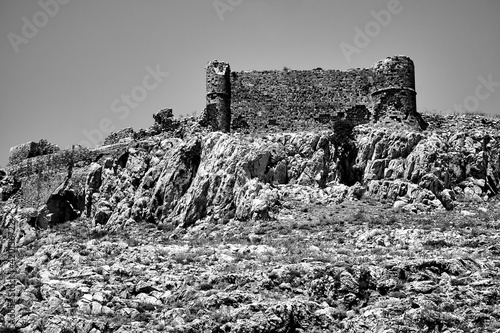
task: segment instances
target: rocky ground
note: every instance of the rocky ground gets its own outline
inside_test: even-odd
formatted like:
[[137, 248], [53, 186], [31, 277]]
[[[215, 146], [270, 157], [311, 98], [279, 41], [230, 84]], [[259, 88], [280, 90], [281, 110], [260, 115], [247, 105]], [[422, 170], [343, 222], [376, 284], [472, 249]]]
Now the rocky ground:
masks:
[[[0, 171], [0, 223], [2, 232], [0, 258], [0, 332], [284, 332], [500, 332], [500, 246], [498, 242], [500, 223], [500, 204], [497, 197], [500, 179], [500, 119], [471, 116], [425, 116], [430, 125], [426, 132], [366, 125], [352, 130], [337, 126], [331, 131], [314, 131], [294, 133], [228, 134], [206, 131], [190, 120], [181, 123], [171, 118], [171, 111], [164, 119], [156, 115], [154, 128], [137, 133], [130, 129], [112, 135], [91, 162], [73, 162], [57, 170], [39, 168], [32, 174], [32, 163], [11, 166], [7, 173]], [[54, 160], [42, 155], [32, 159], [49, 166]]]
[[163, 230], [152, 223], [132, 224], [119, 233], [107, 232], [99, 228], [89, 228], [89, 221], [83, 218], [39, 232], [35, 242], [17, 249], [15, 262], [3, 263], [0, 307], [4, 326], [21, 328], [21, 332], [494, 332], [500, 330], [500, 248], [498, 244], [500, 224], [500, 204], [494, 201], [480, 205], [461, 205], [452, 212], [414, 214], [394, 210], [391, 205], [366, 200], [348, 201], [338, 205], [320, 205], [288, 201], [274, 221], [257, 220], [242, 222], [231, 220], [218, 224], [202, 222], [190, 229]]

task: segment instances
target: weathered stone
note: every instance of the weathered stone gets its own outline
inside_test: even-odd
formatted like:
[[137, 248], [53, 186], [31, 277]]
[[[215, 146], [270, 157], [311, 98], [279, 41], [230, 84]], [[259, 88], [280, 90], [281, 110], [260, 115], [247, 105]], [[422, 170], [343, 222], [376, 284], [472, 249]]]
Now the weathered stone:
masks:
[[155, 126], [157, 126], [160, 130], [165, 131], [172, 131], [178, 128], [179, 123], [174, 119], [173, 115], [173, 111], [171, 108], [167, 108], [159, 111], [153, 115], [153, 118], [155, 122]]
[[13, 165], [18, 163], [28, 158], [30, 158], [36, 156], [37, 149], [38, 147], [37, 143], [33, 142], [27, 142], [29, 143], [22, 144], [11, 148], [10, 151], [9, 160], [9, 164]]
[[468, 187], [467, 186], [464, 190], [464, 199], [465, 201], [474, 202], [483, 202], [483, 200], [476, 191], [473, 190], [475, 189]]
[[206, 104], [207, 104], [202, 121], [207, 122], [212, 128], [215, 131], [229, 132], [231, 128], [231, 92], [230, 65], [222, 61], [214, 60], [207, 64], [206, 69]]
[[17, 193], [20, 190], [22, 183], [14, 177], [8, 176], [1, 180], [0, 183], [0, 200], [2, 201], [6, 201]]
[[99, 225], [105, 225], [108, 221], [112, 215], [112, 211], [109, 205], [102, 205], [102, 206], [98, 208], [95, 215], [93, 219], [92, 225], [94, 226]]
[[456, 200], [456, 196], [453, 190], [448, 189], [445, 189], [440, 193], [441, 197], [441, 201], [444, 207], [448, 210], [452, 210], [454, 207], [454, 200]]
[[134, 130], [130, 127], [128, 127], [115, 132], [110, 133], [104, 140], [103, 145], [112, 145], [118, 143], [125, 142], [129, 142], [133, 140], [135, 136], [135, 134]]
[[269, 208], [267, 204], [264, 200], [260, 199], [254, 199], [252, 202], [251, 211], [252, 217], [255, 219], [263, 220], [267, 220], [270, 218], [269, 213]]
[[404, 206], [408, 205], [408, 203], [404, 201], [398, 200], [400, 201], [395, 201], [393, 205], [393, 208], [396, 210], [402, 209]]

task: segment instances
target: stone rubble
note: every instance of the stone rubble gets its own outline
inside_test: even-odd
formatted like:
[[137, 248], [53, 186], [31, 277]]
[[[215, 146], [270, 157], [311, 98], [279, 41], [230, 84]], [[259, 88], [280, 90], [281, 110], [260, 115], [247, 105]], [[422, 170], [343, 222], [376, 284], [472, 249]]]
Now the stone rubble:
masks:
[[[262, 332], [295, 330], [301, 332], [318, 330], [356, 332], [390, 331], [397, 327], [408, 330], [424, 329], [448, 332], [494, 332], [488, 328], [500, 327], [500, 314], [497, 304], [500, 297], [500, 250], [498, 246], [500, 220], [491, 220], [489, 226], [477, 220], [484, 232], [469, 231], [459, 224], [469, 221], [457, 212], [454, 226], [435, 228], [422, 220], [412, 227], [405, 225], [405, 215], [399, 215], [395, 227], [364, 216], [376, 226], [361, 222], [363, 217], [345, 221], [339, 229], [334, 219], [321, 225], [300, 225], [287, 231], [280, 229], [289, 227], [286, 215], [279, 214], [276, 221], [257, 220], [244, 226], [237, 220], [215, 225], [208, 220], [181, 233], [161, 230], [148, 223], [133, 224], [125, 231], [100, 235], [93, 234], [85, 219], [69, 222], [51, 230], [42, 231], [32, 243], [22, 247], [24, 253], [16, 263], [16, 273], [7, 277], [0, 287], [3, 296], [0, 305], [4, 314], [3, 325], [13, 323], [24, 332], [130, 332], [138, 330], [150, 332], [195, 332], [207, 331]], [[5, 272], [12, 268], [12, 263], [4, 263], [0, 268]], [[312, 217], [316, 205], [310, 203]], [[15, 308], [9, 311], [10, 303], [16, 303]]]

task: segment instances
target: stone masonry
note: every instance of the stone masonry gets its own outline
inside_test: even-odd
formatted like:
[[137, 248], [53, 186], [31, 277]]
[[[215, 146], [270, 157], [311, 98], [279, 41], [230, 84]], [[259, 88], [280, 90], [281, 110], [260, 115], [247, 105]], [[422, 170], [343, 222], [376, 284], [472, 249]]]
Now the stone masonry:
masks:
[[[207, 107], [204, 112], [205, 122], [215, 131], [259, 131], [285, 130], [289, 131], [305, 129], [328, 128], [338, 119], [348, 119], [356, 124], [369, 123], [400, 123], [419, 129], [425, 129], [427, 125], [416, 111], [416, 99], [414, 65], [412, 60], [405, 56], [393, 56], [380, 61], [368, 69], [353, 69], [346, 71], [317, 69], [308, 71], [291, 70], [275, 71], [253, 71], [231, 72], [229, 64], [215, 60], [210, 62], [206, 68]], [[48, 195], [53, 188], [42, 183], [44, 170], [51, 170], [59, 172], [62, 178], [66, 177], [68, 166], [88, 164], [104, 156], [123, 154], [128, 150], [128, 139], [136, 136], [130, 127], [106, 138], [106, 146], [95, 149], [79, 148], [61, 151], [58, 147], [43, 140], [39, 142], [31, 142], [11, 148], [8, 169], [10, 174], [36, 182], [38, 187], [46, 187]], [[155, 115], [155, 122], [163, 130], [168, 129], [173, 113], [171, 109], [165, 109]]]
[[417, 112], [416, 103], [414, 64], [412, 60], [405, 56], [393, 56], [380, 61], [370, 68], [364, 69], [351, 69], [346, 71], [317, 69], [311, 70], [285, 70], [252, 71], [230, 72], [229, 64], [215, 60], [207, 65], [207, 114], [212, 120], [214, 129], [224, 131], [295, 130], [330, 127], [333, 122], [340, 119], [347, 119], [356, 124], [369, 123], [380, 123], [384, 124], [399, 123], [418, 129], [424, 129], [428, 126]]
[[231, 94], [230, 67], [227, 63], [214, 60], [209, 63], [206, 68], [206, 92], [207, 90], [206, 101], [207, 105], [206, 110], [206, 117], [209, 123], [214, 130], [220, 130], [224, 132], [229, 132], [231, 124]]

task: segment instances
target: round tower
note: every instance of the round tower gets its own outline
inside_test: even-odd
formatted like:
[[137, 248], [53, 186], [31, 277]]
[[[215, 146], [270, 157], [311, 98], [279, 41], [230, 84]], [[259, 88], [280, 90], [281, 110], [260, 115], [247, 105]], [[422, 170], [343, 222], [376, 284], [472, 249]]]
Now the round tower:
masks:
[[406, 88], [415, 91], [415, 70], [413, 61], [408, 56], [393, 56], [377, 62], [373, 67], [374, 72], [379, 75], [376, 85], [377, 90], [394, 87], [395, 88]]
[[228, 63], [216, 60], [213, 60], [206, 65], [206, 115], [208, 123], [210, 124], [215, 131], [230, 132], [231, 118], [230, 102], [231, 100], [230, 67]]
[[375, 77], [373, 90], [371, 95], [373, 103], [373, 122], [400, 122], [420, 129], [424, 129], [428, 126], [417, 112], [415, 82], [415, 69], [413, 61], [409, 57], [400, 55], [387, 58], [376, 63], [372, 68]]

